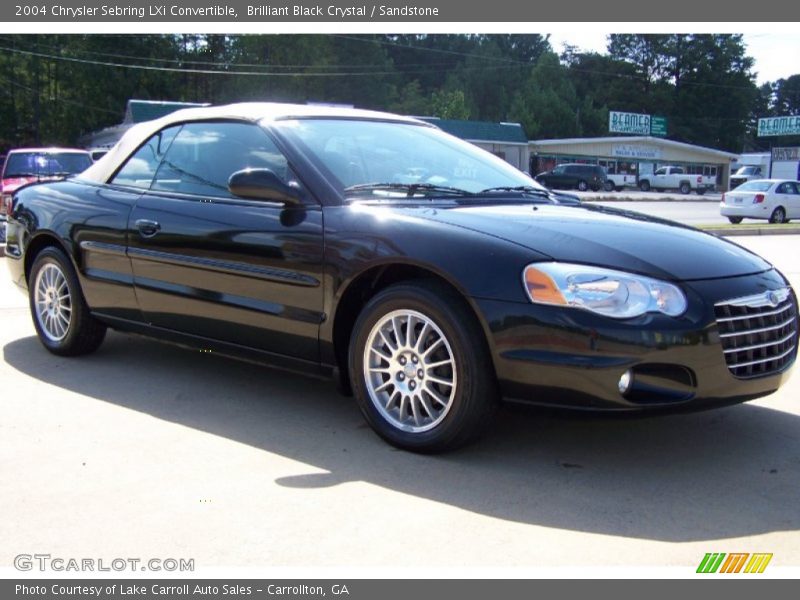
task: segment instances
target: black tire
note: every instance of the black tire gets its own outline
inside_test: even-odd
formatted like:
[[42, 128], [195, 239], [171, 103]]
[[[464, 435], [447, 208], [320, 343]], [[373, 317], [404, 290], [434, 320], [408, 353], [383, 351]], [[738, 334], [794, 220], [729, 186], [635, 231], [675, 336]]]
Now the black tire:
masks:
[[[52, 353], [63, 356], [74, 356], [91, 353], [101, 345], [106, 333], [106, 326], [91, 315], [82, 293], [77, 277], [70, 261], [63, 251], [55, 247], [47, 247], [37, 255], [31, 269], [28, 283], [30, 311], [39, 340]], [[48, 291], [42, 296], [51, 298], [49, 304], [41, 302], [41, 311], [37, 311], [37, 289], [41, 282]], [[45, 278], [49, 275], [57, 277], [60, 272], [64, 282], [48, 286]], [[47, 307], [57, 305], [63, 308], [52, 313]], [[63, 318], [50, 316], [59, 312]], [[63, 336], [59, 331], [58, 327], [64, 327]], [[58, 303], [57, 298], [64, 298]]]
[[785, 209], [781, 206], [777, 206], [773, 211], [768, 222], [778, 224], [787, 222]]
[[611, 192], [615, 190], [615, 187], [613, 181], [606, 181], [603, 187], [606, 192]]
[[738, 224], [742, 222], [743, 218], [744, 217], [730, 217], [729, 215], [728, 219], [730, 223], [734, 224]]
[[691, 188], [690, 184], [686, 182], [682, 182], [680, 185], [679, 190], [682, 194], [686, 195], [690, 193], [691, 192]]
[[698, 196], [704, 196], [707, 190], [703, 188], [699, 189], [697, 189], [696, 192]]
[[[464, 300], [449, 288], [434, 281], [421, 280], [393, 285], [376, 294], [365, 306], [354, 325], [349, 348], [349, 369], [354, 394], [362, 413], [375, 432], [392, 445], [415, 452], [434, 453], [455, 449], [475, 439], [486, 429], [498, 404], [497, 386], [491, 358], [483, 332]], [[403, 369], [414, 371], [410, 358], [404, 362], [402, 352], [411, 352], [396, 342], [407, 338], [410, 323], [417, 337], [417, 345], [436, 349], [419, 355], [417, 366], [423, 366], [423, 360], [432, 360], [434, 365], [452, 357], [451, 364], [440, 367], [422, 369], [403, 378]], [[420, 374], [451, 380], [456, 385], [442, 386], [423, 378]], [[365, 354], [373, 358], [373, 369], [386, 368], [386, 372], [374, 374], [365, 369]], [[399, 335], [395, 337], [396, 328], [387, 331], [385, 327], [396, 327], [390, 317], [395, 315], [399, 323]], [[435, 400], [429, 390], [449, 401], [445, 404]], [[418, 386], [413, 393], [412, 381], [415, 377]], [[403, 315], [412, 316], [403, 323]], [[432, 343], [443, 337], [444, 343]], [[377, 341], [380, 353], [374, 350]], [[424, 422], [416, 421], [419, 414]], [[429, 328], [424, 335], [426, 321]]]
[[650, 183], [649, 181], [645, 180], [644, 180], [639, 183], [639, 187], [642, 192], [649, 192], [651, 188]]
[[580, 191], [586, 191], [590, 188], [587, 182], [583, 180], [579, 180], [577, 184], [577, 189]]

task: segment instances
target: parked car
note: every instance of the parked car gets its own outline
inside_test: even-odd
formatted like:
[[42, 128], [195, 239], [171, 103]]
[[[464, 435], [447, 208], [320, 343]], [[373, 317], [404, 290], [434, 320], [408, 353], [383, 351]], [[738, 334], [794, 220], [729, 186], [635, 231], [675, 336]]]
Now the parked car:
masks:
[[603, 189], [607, 179], [605, 171], [602, 166], [587, 164], [562, 164], [557, 166], [552, 170], [538, 174], [535, 179], [541, 184], [551, 189], [577, 189], [581, 191], [591, 190], [596, 191]]
[[710, 190], [714, 190], [716, 183], [715, 177], [687, 173], [683, 167], [665, 166], [658, 169], [653, 174], [641, 174], [639, 178], [639, 186], [642, 191], [646, 192], [652, 189], [659, 191], [670, 189], [678, 190], [683, 194], [688, 194], [693, 190], [700, 196]]
[[637, 187], [637, 176], [633, 174], [618, 173], [620, 174], [607, 174], [607, 180], [604, 185], [604, 191], [621, 191], [626, 187]]
[[751, 165], [740, 167], [730, 178], [730, 189], [732, 190], [749, 181], [763, 179], [765, 173], [761, 166]]
[[419, 120], [383, 113], [330, 107], [271, 104], [243, 104], [182, 110], [132, 127], [112, 151], [77, 178], [25, 187], [14, 194], [8, 232], [7, 263], [14, 281], [28, 292], [34, 328], [45, 349], [67, 357], [96, 351], [109, 327], [337, 379], [342, 389], [351, 389], [366, 420], [380, 436], [398, 447], [423, 452], [444, 451], [468, 442], [485, 429], [499, 400], [592, 410], [650, 412], [711, 408], [761, 397], [779, 389], [796, 357], [797, 299], [785, 277], [760, 257], [730, 242], [683, 225], [601, 206], [563, 206], [553, 201], [551, 193], [501, 159]]
[[2, 172], [2, 192], [10, 193], [20, 186], [33, 182], [62, 178], [82, 172], [93, 163], [89, 153], [83, 150], [62, 148], [21, 148], [11, 150], [7, 155]]
[[89, 150], [92, 161], [96, 162], [98, 160], [107, 154], [110, 148], [97, 148]]
[[0, 243], [5, 242], [6, 205], [10, 203], [11, 195], [18, 188], [29, 183], [63, 178], [80, 172], [87, 168], [92, 162], [88, 153], [84, 151], [64, 148], [21, 148], [10, 150], [5, 159], [0, 176]]
[[721, 215], [727, 217], [731, 223], [738, 224], [745, 218], [766, 219], [772, 223], [785, 223], [794, 218], [800, 218], [800, 182], [792, 180], [774, 179], [765, 179], [746, 182], [734, 190], [723, 194], [720, 206]]

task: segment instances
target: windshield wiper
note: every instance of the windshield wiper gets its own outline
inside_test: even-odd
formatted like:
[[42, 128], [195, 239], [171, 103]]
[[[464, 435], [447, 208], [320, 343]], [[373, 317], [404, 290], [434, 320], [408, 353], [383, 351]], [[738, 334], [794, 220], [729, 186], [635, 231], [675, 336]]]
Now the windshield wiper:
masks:
[[549, 191], [530, 186], [498, 186], [484, 189], [479, 192], [479, 194], [484, 194], [496, 192], [518, 192], [546, 198], [551, 198], [551, 195]]
[[431, 194], [444, 194], [462, 196], [473, 196], [474, 194], [466, 190], [454, 187], [423, 183], [407, 183], [388, 182], [384, 183], [366, 183], [349, 186], [344, 189], [345, 193], [377, 190], [400, 191], [406, 192], [406, 197], [410, 198], [419, 192]]

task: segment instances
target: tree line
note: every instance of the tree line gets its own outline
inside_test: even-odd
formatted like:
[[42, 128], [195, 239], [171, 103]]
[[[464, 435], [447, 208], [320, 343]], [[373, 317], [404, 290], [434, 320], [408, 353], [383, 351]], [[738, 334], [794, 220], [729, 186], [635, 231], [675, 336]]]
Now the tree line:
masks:
[[[173, 35], [2, 35], [0, 42], [0, 150], [34, 144], [74, 145], [81, 135], [121, 122], [128, 98], [220, 103], [252, 100], [338, 103], [419, 116], [521, 122], [530, 139], [607, 136], [609, 109], [668, 117], [668, 138], [735, 152], [763, 150], [770, 142], [756, 137], [756, 117], [800, 114], [800, 74], [759, 86], [741, 34], [610, 34], [606, 54], [583, 53], [569, 46], [557, 53], [546, 35], [214, 35], [179, 34]], [[772, 140], [773, 145], [798, 144], [798, 137]]]

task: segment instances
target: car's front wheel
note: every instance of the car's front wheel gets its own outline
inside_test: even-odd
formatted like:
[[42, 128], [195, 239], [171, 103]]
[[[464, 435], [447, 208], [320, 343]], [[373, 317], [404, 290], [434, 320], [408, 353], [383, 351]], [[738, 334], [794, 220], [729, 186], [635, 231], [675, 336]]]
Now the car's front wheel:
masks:
[[615, 190], [614, 182], [612, 181], [606, 181], [604, 184], [604, 190], [607, 192], [611, 192]]
[[94, 318], [90, 313], [82, 294], [77, 277], [68, 258], [61, 250], [54, 247], [49, 247], [38, 253], [31, 270], [29, 280], [29, 302], [35, 328], [41, 343], [50, 351], [57, 355], [71, 356], [89, 353], [97, 349], [103, 341], [106, 331], [106, 326]]
[[442, 285], [430, 280], [394, 285], [380, 292], [368, 302], [356, 322], [351, 340], [349, 355], [350, 377], [358, 404], [367, 421], [380, 436], [395, 446], [416, 452], [438, 452], [453, 449], [474, 439], [487, 425], [497, 405], [497, 392], [491, 359], [481, 329], [462, 298]]
[[738, 217], [729, 216], [728, 219], [730, 223], [734, 224], [738, 224], [742, 222], [743, 218], [744, 217]]
[[639, 185], [640, 189], [642, 192], [646, 192], [650, 191], [651, 187], [649, 181], [645, 180], [642, 180]]

